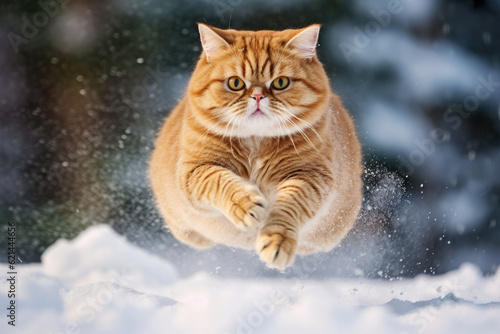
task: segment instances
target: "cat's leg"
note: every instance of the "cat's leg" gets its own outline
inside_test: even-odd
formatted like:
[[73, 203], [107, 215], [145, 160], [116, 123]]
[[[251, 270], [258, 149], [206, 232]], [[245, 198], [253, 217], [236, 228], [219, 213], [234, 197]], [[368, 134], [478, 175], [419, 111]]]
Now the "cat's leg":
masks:
[[256, 248], [262, 261], [272, 268], [284, 269], [292, 264], [296, 255], [300, 228], [308, 221], [313, 218], [325, 198], [332, 180], [326, 169], [313, 168], [311, 167], [289, 172], [279, 184], [276, 199], [272, 206], [268, 217], [265, 224], [261, 230], [256, 243]]
[[[326, 252], [337, 246], [352, 228], [356, 221], [362, 202], [362, 196], [361, 191], [353, 191], [349, 192], [343, 192], [343, 197], [339, 198], [331, 204], [330, 210], [329, 214], [322, 219], [319, 224], [315, 233], [301, 239], [299, 250], [299, 254], [308, 254], [320, 251]], [[355, 186], [351, 189], [361, 189], [361, 179], [358, 178], [353, 182]]]
[[227, 217], [238, 227], [244, 229], [264, 221], [267, 211], [267, 200], [262, 194], [258, 187], [245, 180], [228, 169], [219, 165], [206, 163], [189, 168], [185, 168], [185, 191], [188, 197], [194, 205], [204, 207], [208, 205], [220, 210]]
[[192, 230], [184, 230], [176, 227], [172, 225], [169, 225], [169, 228], [174, 237], [183, 243], [195, 248], [203, 249], [204, 248], [210, 248], [216, 245], [213, 241], [207, 239], [198, 233]]

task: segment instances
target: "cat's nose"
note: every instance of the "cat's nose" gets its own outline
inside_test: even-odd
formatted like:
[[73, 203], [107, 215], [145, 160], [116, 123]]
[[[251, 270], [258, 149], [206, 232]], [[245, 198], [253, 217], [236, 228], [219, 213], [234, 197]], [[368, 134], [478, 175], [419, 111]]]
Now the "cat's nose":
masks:
[[260, 93], [254, 93], [250, 96], [257, 101], [258, 104], [260, 101], [260, 99], [265, 98], [265, 95]]

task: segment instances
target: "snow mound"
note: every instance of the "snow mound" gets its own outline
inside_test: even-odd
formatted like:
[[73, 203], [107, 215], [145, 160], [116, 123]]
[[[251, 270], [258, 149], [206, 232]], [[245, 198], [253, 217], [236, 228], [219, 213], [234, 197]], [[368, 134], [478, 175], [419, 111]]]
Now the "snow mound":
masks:
[[[500, 269], [494, 276], [484, 277], [474, 265], [468, 263], [455, 271], [439, 276], [419, 276], [415, 278], [398, 280], [340, 279], [321, 281], [312, 280], [305, 275], [295, 279], [251, 280], [224, 279], [202, 272], [186, 279], [180, 279], [171, 264], [132, 245], [106, 225], [90, 227], [72, 241], [60, 240], [44, 253], [41, 264], [18, 265], [17, 315], [15, 331], [4, 318], [0, 326], [2, 333], [121, 333], [246, 333], [425, 333], [497, 333], [500, 329]], [[3, 293], [0, 298], [1, 305], [8, 305], [7, 295]], [[4, 275], [0, 284], [3, 292], [8, 289]], [[2, 273], [7, 273], [7, 268], [3, 264]]]
[[72, 241], [61, 239], [45, 251], [42, 256], [43, 272], [50, 276], [57, 277], [63, 281], [65, 285], [72, 287], [99, 281], [116, 281], [123, 285], [128, 281], [134, 281], [142, 290], [153, 291], [173, 282], [178, 278], [175, 268], [170, 264], [142, 249], [136, 247], [129, 243], [123, 236], [119, 236], [109, 225], [98, 225], [88, 228]]

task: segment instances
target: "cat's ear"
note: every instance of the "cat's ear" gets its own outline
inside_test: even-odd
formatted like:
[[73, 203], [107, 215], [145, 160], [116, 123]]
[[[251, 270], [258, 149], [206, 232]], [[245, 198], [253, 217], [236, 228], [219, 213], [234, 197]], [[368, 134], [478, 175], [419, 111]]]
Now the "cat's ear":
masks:
[[208, 26], [204, 24], [198, 23], [199, 32], [202, 46], [205, 52], [208, 62], [214, 53], [221, 48], [228, 47], [229, 46], [228, 42], [215, 31], [215, 29]]
[[302, 56], [309, 59], [315, 56], [316, 47], [319, 34], [320, 26], [319, 24], [315, 24], [301, 30], [285, 45], [294, 49]]

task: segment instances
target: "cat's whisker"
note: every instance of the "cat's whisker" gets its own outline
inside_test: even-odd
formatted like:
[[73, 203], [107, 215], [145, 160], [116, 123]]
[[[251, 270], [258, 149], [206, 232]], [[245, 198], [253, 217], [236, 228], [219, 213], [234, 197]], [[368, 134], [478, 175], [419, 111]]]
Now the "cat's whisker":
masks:
[[[312, 126], [311, 124], [297, 117], [287, 110], [283, 108], [276, 108], [279, 110], [283, 112], [285, 112], [289, 115], [293, 117], [299, 121], [303, 121], [307, 128], [310, 128], [318, 137], [321, 142], [323, 140]], [[299, 131], [308, 142], [316, 149], [315, 145], [312, 142], [302, 129], [301, 130], [295, 122], [289, 122], [293, 124], [295, 128]], [[288, 117], [287, 118], [288, 120], [292, 120]]]
[[[224, 117], [214, 124], [208, 128], [206, 132], [203, 134], [202, 139], [205, 140], [206, 135], [214, 128], [218, 125], [230, 119], [231, 117], [231, 115], [225, 115]], [[213, 133], [217, 136], [219, 137], [222, 136], [218, 133]]]
[[317, 135], [318, 139], [322, 142], [323, 140], [321, 137], [314, 128], [314, 126], [310, 123], [297, 116], [291, 112], [280, 103], [281, 104], [275, 103], [271, 103], [271, 107], [272, 107], [281, 111], [282, 111], [296, 119], [302, 123], [308, 128], [309, 128]]
[[[286, 136], [288, 132], [288, 137], [289, 135], [289, 133], [278, 116], [273, 114], [272, 113], [273, 118], [274, 118], [278, 121], [279, 131], [281, 133], [283, 133], [283, 136]], [[278, 136], [278, 148], [279, 146], [279, 141], [281, 136]], [[298, 152], [296, 150], [296, 152], [298, 156]], [[293, 139], [292, 142], [293, 144]], [[282, 126], [283, 125], [283, 128]]]
[[278, 107], [280, 110], [285, 112], [289, 115], [301, 122], [307, 127], [311, 129], [316, 135], [321, 142], [323, 142], [323, 140], [321, 137], [314, 128], [313, 125], [306, 121], [300, 118], [292, 113], [287, 109], [285, 108], [280, 108]]
[[[283, 130], [282, 130], [280, 118], [273, 114], [270, 114], [271, 118], [274, 120], [278, 127], [278, 133], [285, 135], [285, 131]], [[278, 144], [277, 144], [279, 148], [279, 142], [281, 135], [279, 135], [278, 137], [277, 135]]]
[[[284, 118], [284, 122], [285, 121], [292, 124], [292, 125], [296, 127], [296, 125], [290, 120], [286, 118]], [[295, 150], [297, 151], [297, 147], [296, 149], [295, 143], [294, 143], [290, 133], [288, 135], [292, 141], [292, 142], [294, 145]], [[304, 137], [303, 133], [300, 134]], [[314, 148], [314, 144], [313, 146], [311, 142], [311, 144]], [[300, 129], [298, 129], [299, 131], [300, 133]], [[298, 152], [297, 153], [297, 155], [299, 155]], [[309, 139], [308, 141], [310, 142]]]
[[[232, 135], [234, 132], [234, 128], [236, 124], [236, 122], [235, 121], [232, 125], [230, 132], [230, 136], [229, 137], [230, 143], [231, 153], [234, 158], [236, 158], [232, 144], [233, 135]], [[238, 131], [237, 139], [239, 140], [239, 133]], [[234, 118], [236, 121], [237, 116], [235, 116]], [[239, 125], [237, 129], [239, 130]]]
[[243, 126], [239, 126], [238, 129], [238, 143], [240, 146], [240, 148], [242, 144], [241, 141], [240, 131], [242, 127], [245, 128], [247, 128], [248, 118], [245, 116], [242, 117], [243, 121], [243, 124], [244, 122]]
[[[229, 118], [230, 118], [229, 122], [227, 123], [222, 136], [225, 137], [227, 137], [227, 131], [229, 128], [229, 127], [233, 121], [234, 119], [235, 121], [235, 117], [230, 114]], [[231, 137], [230, 134], [229, 132], [229, 137]]]
[[[223, 137], [228, 137], [229, 139], [230, 146], [231, 152], [234, 158], [234, 152], [232, 144], [232, 136], [231, 132], [233, 131], [234, 127], [233, 121], [237, 121], [236, 120], [237, 117], [232, 115], [232, 113], [229, 114], [231, 118], [229, 122], [228, 122], [224, 131]], [[229, 129], [229, 134], [228, 136], [226, 135], [227, 131], [229, 128], [230, 125], [231, 127], [230, 131]]]
[[275, 109], [283, 119], [284, 120], [293, 126], [301, 135], [315, 150], [319, 151], [312, 141], [310, 139], [304, 132], [291, 118], [284, 114], [278, 109]]
[[[278, 121], [278, 127], [279, 133], [282, 133], [281, 124], [279, 122], [279, 118]], [[280, 137], [282, 136], [278, 135], [277, 138], [277, 147], [279, 148], [280, 141]], [[273, 119], [277, 119], [277, 115], [276, 117], [275, 115], [271, 113], [271, 115]]]
[[277, 120], [281, 131], [281, 125], [283, 125], [283, 127], [286, 132], [285, 132], [286, 134], [289, 138], [290, 139], [295, 151], [297, 155], [297, 156], [301, 156], [300, 155], [298, 151], [292, 136], [291, 135], [289, 131], [287, 131], [286, 126], [286, 125], [281, 118], [277, 115], [273, 115]]
[[319, 151], [314, 144], [301, 128], [289, 117], [286, 117], [288, 116], [282, 114], [282, 115], [286, 121], [293, 125], [302, 136], [312, 147], [318, 151]]

